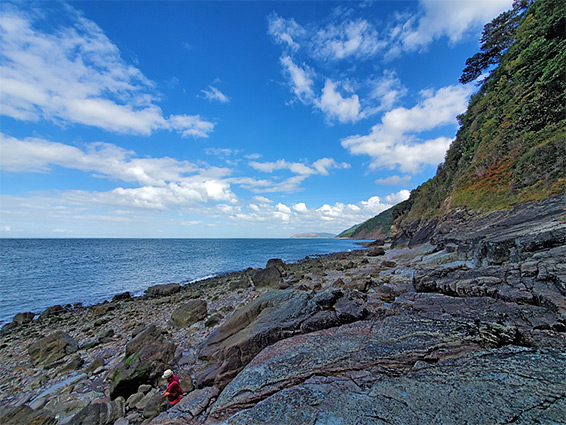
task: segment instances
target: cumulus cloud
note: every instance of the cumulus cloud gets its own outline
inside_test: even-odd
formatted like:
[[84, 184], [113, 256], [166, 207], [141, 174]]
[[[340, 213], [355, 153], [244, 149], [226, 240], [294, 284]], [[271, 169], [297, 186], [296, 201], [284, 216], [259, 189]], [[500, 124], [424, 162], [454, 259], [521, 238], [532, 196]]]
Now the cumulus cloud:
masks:
[[49, 15], [22, 12], [11, 5], [5, 8], [0, 18], [0, 41], [3, 47], [0, 51], [2, 66], [0, 100], [0, 114], [24, 121], [46, 120], [62, 124], [79, 124], [96, 127], [112, 132], [146, 135], [161, 129], [176, 130], [185, 137], [207, 137], [213, 130], [214, 124], [196, 115], [173, 115], [166, 118], [157, 103], [159, 99], [154, 83], [147, 79], [140, 70], [126, 63], [122, 58], [118, 49], [95, 23], [85, 18], [77, 11], [67, 5], [59, 5], [58, 13], [73, 24], [56, 28], [49, 32], [39, 28], [42, 19], [49, 19]]
[[400, 107], [385, 113], [380, 123], [373, 126], [368, 135], [354, 135], [342, 140], [342, 146], [351, 153], [369, 155], [372, 159], [371, 168], [399, 168], [402, 172], [413, 173], [418, 172], [422, 165], [435, 165], [443, 161], [444, 155], [452, 140], [446, 137], [440, 137], [424, 141], [417, 139], [414, 134], [449, 125], [457, 125], [456, 116], [466, 110], [468, 98], [471, 93], [471, 88], [462, 86], [448, 86], [435, 91], [429, 91], [423, 92], [423, 100], [410, 109]]
[[352, 94], [350, 97], [344, 98], [338, 90], [337, 92], [337, 84], [328, 79], [325, 84], [320, 99], [316, 100], [315, 105], [319, 107], [321, 111], [323, 111], [328, 118], [337, 120], [342, 123], [352, 122], [353, 123], [357, 122], [361, 117], [360, 113], [361, 107], [358, 95]]

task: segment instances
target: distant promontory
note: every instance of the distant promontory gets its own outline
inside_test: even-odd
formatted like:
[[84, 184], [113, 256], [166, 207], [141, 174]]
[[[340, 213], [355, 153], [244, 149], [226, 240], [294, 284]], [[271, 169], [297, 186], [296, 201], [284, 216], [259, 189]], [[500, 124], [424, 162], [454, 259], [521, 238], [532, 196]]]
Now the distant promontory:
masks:
[[322, 239], [335, 238], [336, 236], [335, 234], [327, 233], [317, 233], [311, 232], [313, 233], [302, 233], [291, 236], [291, 238], [300, 239]]

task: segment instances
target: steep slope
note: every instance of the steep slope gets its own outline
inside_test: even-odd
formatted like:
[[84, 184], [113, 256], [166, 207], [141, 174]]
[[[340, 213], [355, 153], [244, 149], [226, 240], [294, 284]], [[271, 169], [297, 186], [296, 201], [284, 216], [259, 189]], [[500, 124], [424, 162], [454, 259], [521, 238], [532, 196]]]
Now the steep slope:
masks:
[[390, 230], [393, 219], [392, 212], [393, 214], [393, 208], [389, 208], [389, 209], [370, 219], [360, 224], [358, 224], [346, 230], [337, 236], [339, 238], [364, 239], [375, 239], [386, 236]]
[[[501, 56], [498, 65], [473, 97], [466, 113], [458, 117], [461, 127], [455, 140], [446, 154], [445, 162], [439, 166], [436, 176], [412, 191], [410, 198], [392, 209], [391, 218], [395, 229], [412, 229], [457, 208], [465, 208], [471, 215], [509, 208], [518, 203], [549, 198], [566, 192], [566, 3], [553, 0], [536, 0], [522, 16], [515, 33], [515, 40]], [[371, 225], [367, 222], [359, 225], [348, 236], [357, 238], [356, 229]], [[489, 29], [497, 23], [496, 19], [484, 29], [484, 39]]]

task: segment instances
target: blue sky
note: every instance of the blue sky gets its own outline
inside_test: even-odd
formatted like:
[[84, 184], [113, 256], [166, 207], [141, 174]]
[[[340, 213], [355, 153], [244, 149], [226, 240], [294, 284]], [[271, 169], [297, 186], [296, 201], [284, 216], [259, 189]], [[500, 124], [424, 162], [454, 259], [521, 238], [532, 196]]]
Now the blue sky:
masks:
[[456, 116], [464, 111], [475, 86], [457, 83], [467, 57], [478, 51], [478, 40], [484, 24], [511, 6], [511, 0], [423, 0], [346, 2], [298, 1], [276, 2], [160, 1], [2, 2], [0, 20], [0, 237], [285, 237], [304, 232], [338, 232], [372, 217], [408, 197], [409, 192], [434, 174], [457, 130]]

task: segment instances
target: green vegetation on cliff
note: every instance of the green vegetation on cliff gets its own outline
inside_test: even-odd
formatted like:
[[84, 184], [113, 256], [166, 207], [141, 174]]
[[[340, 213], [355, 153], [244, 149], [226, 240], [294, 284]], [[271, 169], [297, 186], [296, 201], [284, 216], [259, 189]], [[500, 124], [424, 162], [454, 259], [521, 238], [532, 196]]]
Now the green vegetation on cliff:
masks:
[[360, 224], [358, 224], [350, 228], [338, 235], [338, 238], [369, 239], [375, 239], [379, 236], [386, 236], [390, 229], [393, 219], [392, 213], [394, 208], [389, 208], [389, 209], [370, 219]]
[[[383, 227], [441, 215], [453, 208], [462, 207], [478, 212], [484, 212], [508, 208], [520, 202], [540, 200], [566, 192], [566, 3], [558, 0], [537, 0], [530, 4], [525, 1], [516, 1], [512, 10], [505, 12], [486, 25], [481, 41], [481, 52], [468, 59], [461, 80], [464, 84], [473, 81], [488, 69], [494, 68], [471, 100], [467, 112], [458, 117], [461, 127], [436, 175], [411, 192], [410, 198], [392, 208], [390, 213], [380, 219]], [[374, 226], [378, 216], [345, 232], [341, 237], [359, 237], [356, 230]], [[383, 223], [385, 217], [390, 217], [391, 222]]]
[[499, 65], [483, 83], [478, 93], [473, 96], [466, 113], [458, 117], [462, 127], [446, 155], [444, 164], [439, 166], [436, 176], [412, 192], [409, 209], [403, 219], [415, 219], [442, 214], [449, 209], [462, 206], [475, 211], [488, 211], [507, 208], [522, 201], [538, 200], [562, 193], [566, 190], [566, 113], [566, 3], [554, 0], [537, 0], [529, 7], [517, 28], [515, 41], [501, 57]]

